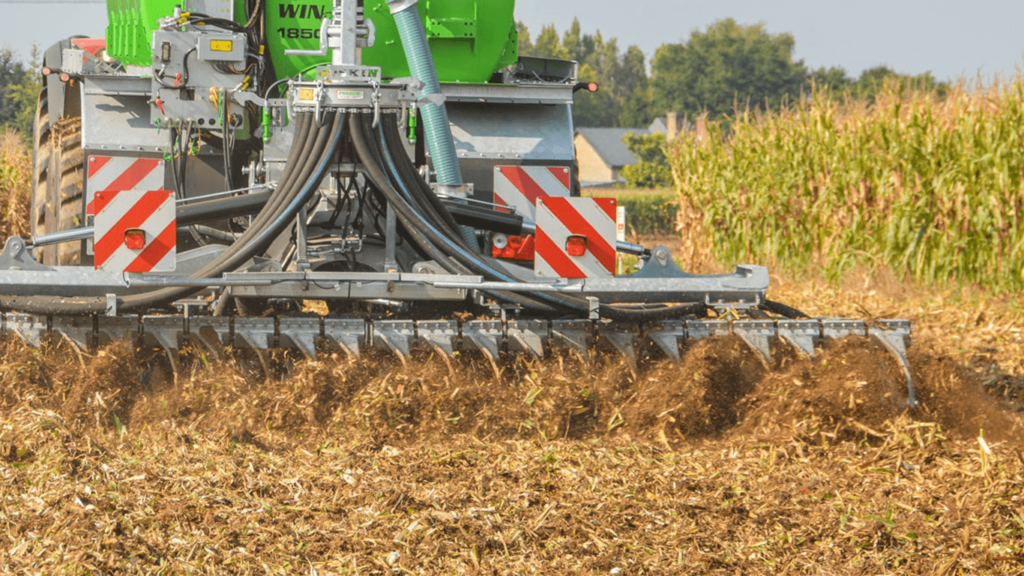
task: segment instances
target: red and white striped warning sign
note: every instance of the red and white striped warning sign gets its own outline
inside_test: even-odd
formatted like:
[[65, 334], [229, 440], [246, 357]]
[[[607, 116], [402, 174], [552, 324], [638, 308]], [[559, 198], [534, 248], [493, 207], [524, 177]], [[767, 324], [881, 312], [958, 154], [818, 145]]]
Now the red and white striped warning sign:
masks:
[[86, 213], [93, 216], [97, 213], [94, 200], [96, 192], [134, 190], [164, 190], [164, 161], [160, 159], [121, 156], [90, 156], [88, 166], [87, 205]]
[[542, 277], [575, 278], [597, 278], [613, 276], [616, 259], [616, 200], [611, 198], [540, 198], [537, 204], [537, 223], [535, 273]]
[[497, 166], [495, 170], [494, 192], [495, 204], [512, 208], [529, 221], [536, 222], [536, 212], [535, 208], [538, 198], [551, 197], [570, 197], [571, 176], [569, 167], [529, 166]]
[[94, 201], [95, 207], [94, 262], [97, 269], [113, 272], [157, 272], [174, 271], [176, 264], [176, 218], [174, 193], [165, 190], [147, 191], [125, 190], [121, 191], [101, 191], [96, 193]]

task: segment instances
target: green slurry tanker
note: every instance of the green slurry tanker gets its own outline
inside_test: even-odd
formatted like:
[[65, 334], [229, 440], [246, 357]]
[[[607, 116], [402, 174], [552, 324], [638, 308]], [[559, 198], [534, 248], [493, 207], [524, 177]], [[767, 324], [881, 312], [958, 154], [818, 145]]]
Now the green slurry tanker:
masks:
[[[725, 275], [693, 275], [679, 269], [667, 247], [630, 244], [616, 234], [622, 215], [614, 199], [581, 197], [574, 143], [573, 93], [596, 85], [578, 82], [576, 62], [518, 55], [513, 0], [107, 0], [109, 23], [105, 40], [74, 36], [46, 50], [36, 126], [30, 238], [9, 237], [0, 258], [0, 327], [32, 343], [59, 333], [86, 349], [124, 338], [167, 350], [173, 359], [180, 345], [294, 348], [312, 357], [326, 344], [356, 355], [372, 347], [405, 357], [421, 349], [444, 355], [479, 354], [491, 359], [614, 350], [634, 365], [655, 356], [679, 360], [690, 342], [706, 338], [739, 337], [768, 367], [779, 354], [810, 355], [833, 339], [857, 336], [880, 342], [902, 368], [911, 407], [916, 404], [906, 356], [909, 322], [811, 318], [767, 298], [769, 271], [746, 263]], [[615, 274], [623, 253], [636, 259], [628, 274]], [[302, 305], [322, 300], [321, 315]]]

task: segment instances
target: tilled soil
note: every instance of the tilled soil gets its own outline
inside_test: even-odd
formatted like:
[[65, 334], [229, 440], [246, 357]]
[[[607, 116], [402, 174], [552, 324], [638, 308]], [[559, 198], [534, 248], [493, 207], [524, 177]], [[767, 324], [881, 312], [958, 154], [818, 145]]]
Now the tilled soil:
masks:
[[636, 374], [613, 355], [599, 355], [587, 361], [565, 355], [537, 363], [511, 359], [495, 370], [485, 359], [464, 355], [451, 364], [425, 355], [404, 366], [387, 356], [356, 361], [326, 350], [315, 363], [281, 353], [260, 360], [249, 353], [227, 351], [218, 359], [194, 351], [183, 355], [176, 375], [163, 354], [119, 344], [88, 355], [61, 341], [37, 351], [17, 342], [5, 343], [0, 371], [0, 475], [0, 564], [13, 573], [538, 573], [573, 571], [584, 573], [1021, 573], [1024, 569], [1022, 422], [1018, 414], [983, 391], [981, 375], [920, 344], [911, 356], [920, 407], [908, 411], [906, 384], [898, 367], [882, 348], [865, 339], [835, 342], [812, 360], [779, 349], [771, 371], [738, 340], [726, 338], [694, 344], [679, 365], [655, 358]]

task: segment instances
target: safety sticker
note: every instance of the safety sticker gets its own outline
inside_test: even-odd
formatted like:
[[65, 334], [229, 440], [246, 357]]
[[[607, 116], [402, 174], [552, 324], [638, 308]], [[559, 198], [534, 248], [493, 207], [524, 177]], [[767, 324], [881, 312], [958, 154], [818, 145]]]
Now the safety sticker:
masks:
[[150, 191], [125, 190], [97, 192], [94, 199], [95, 206], [94, 261], [96, 269], [111, 272], [165, 272], [174, 271], [176, 264], [176, 227], [175, 196], [172, 191], [160, 190]]
[[538, 198], [535, 270], [536, 276], [564, 278], [604, 278], [613, 276], [616, 260], [616, 228], [617, 204], [614, 198], [548, 198]]

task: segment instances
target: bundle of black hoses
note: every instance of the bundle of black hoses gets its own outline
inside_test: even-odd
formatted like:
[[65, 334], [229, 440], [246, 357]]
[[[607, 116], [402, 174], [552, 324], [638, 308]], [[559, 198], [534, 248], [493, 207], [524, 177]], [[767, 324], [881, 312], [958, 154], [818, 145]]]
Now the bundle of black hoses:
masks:
[[[451, 273], [480, 275], [491, 281], [515, 283], [516, 279], [495, 262], [489, 261], [465, 244], [458, 232], [454, 221], [420, 177], [414, 175], [415, 169], [405, 154], [390, 154], [389, 150], [401, 150], [397, 145], [401, 137], [395, 119], [383, 118], [379, 129], [374, 130], [369, 118], [353, 116], [350, 120], [350, 131], [359, 159], [366, 167], [371, 180], [395, 209], [399, 219], [410, 238], [422, 251]], [[654, 321], [701, 314], [707, 309], [703, 304], [684, 304], [676, 306], [636, 307], [601, 305], [600, 313], [603, 318], [620, 321]], [[527, 297], [509, 292], [490, 293], [497, 299], [520, 303], [532, 309], [546, 311], [567, 311], [576, 315], [587, 314], [590, 308], [589, 303], [581, 298], [553, 293], [534, 292]]]
[[[209, 264], [191, 277], [197, 279], [217, 279], [227, 272], [234, 271], [255, 256], [260, 254], [293, 222], [301, 207], [308, 202], [332, 164], [342, 140], [346, 124], [344, 114], [328, 113], [321, 124], [316, 124], [311, 113], [300, 113], [294, 120], [296, 127], [294, 143], [282, 175], [275, 190], [262, 210], [240, 238]], [[106, 312], [107, 300], [101, 297], [79, 298], [0, 296], [0, 309], [36, 314], [83, 315]], [[202, 291], [201, 287], [174, 287], [121, 297], [117, 301], [118, 312], [141, 312], [160, 307]]]

